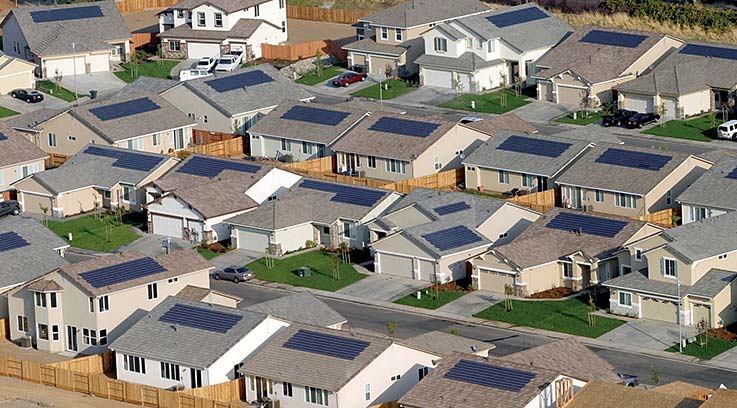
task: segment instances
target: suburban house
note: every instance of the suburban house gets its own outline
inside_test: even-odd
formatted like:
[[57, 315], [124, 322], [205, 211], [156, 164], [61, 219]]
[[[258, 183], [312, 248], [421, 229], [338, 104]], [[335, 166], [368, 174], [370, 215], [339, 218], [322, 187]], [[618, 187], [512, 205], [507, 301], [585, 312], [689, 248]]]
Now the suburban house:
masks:
[[331, 105], [323, 105], [315, 103], [286, 102], [280, 105], [259, 121], [256, 125], [249, 129], [251, 155], [253, 156], [295, 161], [300, 161], [333, 155], [331, 147], [337, 140], [352, 129], [355, 125], [370, 114], [366, 111], [358, 111]]
[[187, 285], [178, 292], [175, 296], [178, 298], [182, 299], [219, 305], [232, 308], [236, 308], [243, 299], [235, 295], [222, 292], [204, 287], [200, 287], [191, 285]]
[[481, 134], [478, 139], [485, 140], [493, 136], [500, 130], [506, 130], [530, 134], [537, 133], [538, 129], [512, 112], [502, 114], [483, 118], [465, 123], [458, 123], [462, 127], [473, 130]]
[[507, 284], [521, 297], [554, 288], [565, 287], [577, 292], [621, 274], [617, 253], [630, 243], [658, 232], [662, 229], [644, 222], [599, 214], [595, 215], [583, 214], [574, 210], [554, 208], [547, 212], [511, 242], [494, 248], [471, 261], [474, 288], [505, 294]]
[[158, 13], [160, 37], [164, 55], [168, 58], [183, 59], [198, 59], [204, 57], [216, 58], [231, 51], [243, 52], [243, 61], [251, 61], [262, 57], [261, 44], [278, 45], [288, 39], [287, 28], [286, 0], [184, 0]]
[[717, 162], [706, 172], [676, 197], [676, 202], [680, 204], [683, 224], [695, 222], [728, 212], [737, 211], [737, 158], [731, 158], [725, 157]]
[[504, 86], [526, 81], [527, 77], [535, 73], [535, 62], [574, 30], [567, 24], [533, 2], [508, 8], [504, 8], [487, 13], [468, 16], [438, 25], [422, 34], [425, 53], [414, 61], [420, 68], [421, 83], [425, 85], [476, 93]]
[[324, 302], [316, 297], [309, 291], [305, 291], [287, 295], [274, 299], [248, 306], [244, 309], [250, 311], [264, 314], [293, 323], [304, 324], [313, 326], [326, 327], [332, 329], [340, 330], [345, 323], [347, 323], [347, 319], [329, 306]]
[[557, 136], [529, 135], [511, 131], [499, 131], [491, 138], [477, 148], [464, 159], [466, 188], [484, 191], [506, 192], [516, 189], [532, 192], [544, 191], [556, 187], [554, 180], [592, 145], [588, 142], [575, 140]]
[[727, 326], [737, 321], [737, 312], [734, 306], [737, 287], [737, 239], [734, 232], [737, 227], [737, 213], [732, 212], [665, 230], [655, 235], [631, 243], [619, 255], [621, 265], [627, 265], [623, 275], [602, 283], [610, 289], [610, 312], [638, 318], [678, 323], [678, 308], [680, 303], [682, 324], [695, 326], [703, 320], [711, 328]]
[[414, 60], [425, 52], [425, 43], [421, 34], [437, 25], [463, 17], [489, 12], [488, 5], [476, 0], [455, 0], [451, 2], [440, 0], [410, 0], [360, 18], [355, 26], [357, 31], [357, 41], [342, 46], [348, 53], [348, 66], [366, 73], [383, 75], [390, 71], [392, 75], [409, 76], [420, 72]]
[[562, 199], [564, 207], [569, 208], [628, 217], [639, 217], [677, 206], [675, 199], [690, 185], [710, 168], [712, 163], [685, 153], [630, 146], [614, 145], [602, 143], [591, 148], [574, 163], [557, 177], [556, 182], [562, 189]]
[[124, 252], [67, 265], [51, 271], [8, 292], [7, 296], [10, 321], [10, 338], [14, 341], [29, 337], [35, 348], [52, 353], [67, 352], [85, 354], [97, 354], [107, 349], [107, 345], [123, 333], [139, 318], [171, 295], [175, 295], [187, 285], [209, 287], [209, 273], [214, 268], [194, 250], [189, 249], [149, 258], [139, 252]]
[[285, 192], [302, 177], [274, 167], [241, 160], [220, 158], [201, 155], [191, 155], [172, 169], [163, 177], [154, 181], [147, 186], [148, 198], [146, 207], [148, 214], [148, 233], [190, 240], [194, 242], [214, 242], [226, 240], [230, 237], [229, 226], [222, 221], [253, 209], [265, 202], [271, 200]]
[[393, 206], [381, 217], [369, 225], [371, 232], [374, 255], [374, 271], [418, 280], [446, 282], [468, 277], [467, 261], [485, 252], [494, 244], [500, 244], [512, 240], [540, 217], [539, 213], [510, 202], [462, 193], [418, 188]]
[[654, 391], [667, 394], [702, 400], [708, 400], [714, 393], [713, 389], [690, 383], [682, 381], [676, 381], [655, 387]]
[[187, 300], [170, 295], [149, 312], [141, 315], [133, 325], [111, 342], [110, 349], [115, 351], [117, 380], [174, 390], [197, 388], [221, 383], [238, 378], [240, 363], [289, 323], [264, 314], [207, 303]]
[[345, 243], [351, 247], [364, 248], [370, 244], [370, 235], [367, 225], [379, 216], [402, 196], [398, 193], [387, 190], [308, 179], [302, 179], [299, 183], [276, 199], [264, 204], [253, 210], [225, 220], [231, 227], [231, 241], [234, 247], [263, 252], [269, 247], [274, 254], [282, 254], [315, 245], [334, 249]]
[[187, 148], [192, 142], [192, 129], [197, 123], [158, 95], [137, 96], [95, 100], [81, 105], [55, 111], [32, 112], [12, 119], [9, 125], [23, 133], [42, 150], [50, 154], [69, 156], [73, 155], [90, 143], [100, 145], [115, 146], [127, 149], [155, 153], [169, 153]]
[[239, 371], [246, 376], [246, 395], [248, 402], [270, 398], [284, 408], [303, 407], [315, 405], [337, 407], [371, 407], [386, 402], [395, 401], [426, 376], [441, 356], [396, 342], [392, 339], [311, 326], [293, 324], [283, 330], [244, 361], [243, 367]]
[[0, 95], [10, 94], [14, 89], [35, 89], [35, 77], [34, 73], [36, 65], [26, 60], [8, 55], [0, 51]]
[[[709, 402], [705, 402], [695, 399], [661, 392], [656, 389], [650, 389], [629, 387], [598, 381], [593, 381], [588, 384], [571, 399], [565, 407], [570, 408], [588, 408], [592, 407], [605, 408], [620, 408], [624, 406], [630, 406], [635, 401], [638, 406], [656, 408], [707, 408]], [[733, 399], [724, 399], [725, 405], [714, 405], [713, 408], [724, 408], [733, 403]]]
[[119, 208], [127, 211], [142, 212], [147, 199], [144, 186], [160, 177], [180, 161], [176, 158], [171, 156], [129, 150], [116, 147], [93, 144], [89, 144], [59, 167], [30, 175], [13, 184], [24, 212], [36, 214], [42, 214], [61, 218], [103, 209], [109, 210]]
[[720, 111], [725, 104], [728, 111], [733, 109], [728, 105], [730, 98], [734, 98], [737, 87], [737, 75], [732, 67], [737, 56], [737, 48], [730, 46], [687, 43], [679, 49], [672, 51], [667, 57], [648, 73], [634, 80], [616, 86], [619, 97], [619, 106], [635, 111], [659, 113], [667, 119], [688, 117], [712, 111]]
[[402, 342], [405, 344], [418, 349], [425, 350], [444, 356], [450, 356], [456, 353], [467, 353], [483, 357], [488, 357], [490, 352], [496, 347], [484, 341], [476, 340], [458, 335], [440, 331], [429, 331], [407, 339]]
[[594, 107], [619, 100], [613, 88], [617, 85], [634, 79], [649, 69], [670, 50], [682, 46], [682, 41], [664, 34], [597, 27], [581, 27], [537, 61], [537, 71], [532, 78], [538, 79], [537, 88], [538, 99], [567, 105], [582, 106]]
[[24, 135], [12, 129], [0, 127], [0, 201], [7, 200], [15, 197], [11, 185], [18, 180], [22, 179], [38, 172], [44, 171], [47, 154], [25, 138]]
[[77, 75], [111, 70], [111, 64], [127, 60], [131, 52], [130, 46], [132, 37], [129, 30], [113, 0], [104, 0], [92, 3], [59, 5], [51, 7], [26, 7], [12, 8], [0, 24], [3, 34], [3, 50], [6, 54], [33, 62], [37, 67], [34, 75], [42, 78], [69, 77]]

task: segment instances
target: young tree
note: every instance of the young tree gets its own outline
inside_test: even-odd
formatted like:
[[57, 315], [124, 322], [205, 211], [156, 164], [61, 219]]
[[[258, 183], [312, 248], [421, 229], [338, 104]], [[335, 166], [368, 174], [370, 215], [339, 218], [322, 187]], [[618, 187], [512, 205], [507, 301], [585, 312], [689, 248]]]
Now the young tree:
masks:
[[659, 386], [661, 382], [661, 379], [659, 371], [655, 366], [651, 366], [651, 380], [654, 386]]
[[457, 329], [454, 328], [449, 330], [449, 334], [456, 336], [460, 336], [460, 331]]
[[512, 297], [514, 294], [514, 290], [513, 286], [509, 284], [505, 284], [504, 289], [505, 296], [504, 303], [505, 311], [509, 312], [513, 310], [513, 304]]
[[60, 88], [60, 84], [63, 79], [63, 72], [58, 66], [55, 70], [54, 77], [55, 90], [58, 92]]
[[49, 208], [48, 206], [43, 206], [43, 205], [39, 203], [39, 207], [43, 214], [43, 222], [44, 226], [48, 227], [48, 218], [47, 220]]
[[394, 74], [394, 66], [391, 64], [387, 64], [385, 67], [385, 72], [384, 72], [387, 79], [389, 79], [393, 78]]
[[322, 60], [322, 55], [320, 50], [318, 48], [317, 52], [316, 50], [314, 66], [315, 64], [315, 72], [317, 76], [318, 77], [322, 77], [324, 70], [324, 63]]
[[161, 43], [160, 42], [157, 46], [157, 57], [158, 57], [157, 61], [159, 66], [163, 66], [164, 64], [164, 53], [163, 48]]
[[456, 101], [458, 101], [462, 95], [464, 91], [464, 85], [462, 81], [460, 73], [456, 73], [456, 77], [455, 77], [453, 82], [456, 99]]
[[659, 121], [659, 125], [662, 129], [666, 127], [666, 122], [665, 118], [666, 118], [667, 109], [664, 103], [662, 101], [661, 103], [657, 109], [659, 117], [660, 115]]
[[500, 72], [500, 88], [499, 92], [500, 98], [500, 106], [502, 107], [506, 107], [507, 105], [507, 92], [506, 94], [507, 77], [505, 73], [504, 72]]
[[399, 325], [399, 323], [395, 321], [388, 321], [386, 324], [386, 328], [387, 334], [391, 337], [393, 337], [397, 330]]
[[586, 90], [582, 90], [580, 93], [580, 97], [579, 104], [583, 119], [588, 117], [588, 109], [590, 105], [589, 93], [588, 89]]
[[696, 326], [698, 335], [697, 336], [698, 342], [699, 340], [699, 345], [703, 348], [708, 348], [708, 339], [709, 325], [707, 321], [703, 318], [697, 322]]
[[595, 311], [596, 313], [597, 309], [594, 299], [594, 295], [593, 297], [590, 293], [589, 295], [588, 304], [588, 315], [589, 325], [593, 327], [594, 326], [596, 326], [596, 316]]

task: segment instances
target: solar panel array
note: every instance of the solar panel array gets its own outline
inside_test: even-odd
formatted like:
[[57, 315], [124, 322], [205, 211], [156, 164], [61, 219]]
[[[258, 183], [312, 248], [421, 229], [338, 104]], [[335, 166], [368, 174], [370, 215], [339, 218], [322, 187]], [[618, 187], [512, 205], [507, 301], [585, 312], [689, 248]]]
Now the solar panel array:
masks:
[[390, 117], [382, 117], [370, 126], [368, 130], [409, 136], [420, 137], [424, 138], [430, 136], [436, 129], [440, 127], [440, 124]]
[[442, 216], [447, 215], [466, 210], [471, 208], [466, 202], [460, 201], [454, 203], [434, 208], [434, 210], [437, 214]]
[[166, 270], [152, 258], [146, 257], [97, 269], [79, 274], [79, 276], [95, 288], [101, 288], [163, 272]]
[[8, 232], [0, 234], [0, 252], [3, 252], [23, 247], [31, 245], [27, 241], [14, 232]]
[[534, 6], [529, 8], [503, 13], [487, 17], [486, 19], [496, 26], [501, 28], [539, 20], [544, 19], [550, 16]]
[[692, 44], [687, 44], [680, 52], [681, 54], [726, 59], [737, 60], [737, 49], [721, 47]]
[[219, 333], [226, 333], [236, 325], [244, 316], [208, 309], [180, 304], [176, 304], [163, 314], [158, 320], [167, 323], [177, 324], [193, 328]]
[[88, 146], [83, 153], [92, 155], [116, 159], [111, 166], [140, 171], [152, 171], [162, 160], [162, 158], [150, 155], [143, 154], [132, 151], [125, 151], [108, 149], [96, 146]]
[[312, 331], [304, 329], [300, 329], [288, 340], [283, 345], [283, 347], [347, 360], [353, 360], [370, 345], [368, 342], [361, 340]]
[[450, 228], [445, 229], [435, 232], [422, 235], [422, 237], [439, 250], [443, 251], [461, 247], [484, 240], [478, 235], [465, 226], [455, 226]]
[[208, 157], [195, 156], [175, 171], [178, 173], [188, 174], [198, 176], [213, 178], [219, 175], [226, 170], [248, 173], [257, 173], [261, 168], [260, 166], [243, 162], [243, 163]]
[[84, 7], [66, 8], [34, 11], [30, 12], [31, 17], [34, 23], [41, 23], [74, 20], [101, 17], [103, 17], [102, 9], [98, 6], [82, 6]]
[[528, 154], [552, 158], [557, 158], [569, 148], [572, 146], [572, 143], [559, 142], [539, 139], [523, 136], [514, 135], [509, 137], [497, 147], [498, 150], [502, 150]]
[[737, 168], [735, 168], [729, 173], [724, 178], [733, 179], [737, 180]]
[[272, 78], [261, 70], [255, 70], [247, 72], [210, 80], [203, 82], [206, 84], [217, 92], [225, 92], [245, 87], [257, 85], [274, 81]]
[[148, 97], [145, 97], [136, 99], [91, 109], [88, 111], [102, 121], [107, 121], [148, 112], [160, 109], [162, 108]]
[[336, 184], [313, 180], [305, 180], [301, 183], [300, 187], [313, 190], [335, 193], [330, 201], [367, 207], [371, 207], [377, 203], [385, 194], [384, 192], [346, 185]]
[[635, 48], [641, 44], [648, 36], [642, 35], [614, 32], [599, 30], [592, 30], [579, 40], [581, 42], [612, 46], [628, 48]]
[[286, 119], [311, 123], [329, 126], [335, 126], [339, 124], [349, 116], [349, 113], [321, 108], [297, 105], [291, 108], [280, 117]]
[[3, 141], [8, 139], [8, 137], [4, 134], [0, 132], [0, 141]]
[[597, 163], [606, 164], [646, 170], [653, 171], [660, 171], [673, 157], [665, 155], [614, 148], [609, 148], [594, 161]]
[[628, 224], [626, 221], [614, 220], [606, 218], [587, 215], [567, 213], [560, 213], [545, 225], [548, 228], [569, 231], [577, 231], [585, 234], [611, 238], [615, 236], [623, 230]]
[[444, 376], [444, 378], [513, 392], [520, 392], [536, 375], [535, 373], [483, 363], [467, 360], [459, 360]]

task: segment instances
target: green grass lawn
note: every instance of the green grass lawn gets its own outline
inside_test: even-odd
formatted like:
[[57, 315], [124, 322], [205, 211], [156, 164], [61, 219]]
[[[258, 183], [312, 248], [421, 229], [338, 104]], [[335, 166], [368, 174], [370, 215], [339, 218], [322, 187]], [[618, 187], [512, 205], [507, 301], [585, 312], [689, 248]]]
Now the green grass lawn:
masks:
[[204, 258], [207, 260], [210, 260], [220, 255], [222, 255], [223, 254], [219, 252], [215, 252], [207, 248], [197, 247], [196, 249], [199, 254]]
[[[283, 259], [275, 259], [275, 269], [267, 269], [264, 257], [245, 266], [254, 271], [256, 278], [261, 280], [330, 291], [335, 291], [367, 277], [354, 269], [352, 264], [346, 264], [340, 263], [340, 280], [333, 279], [333, 264], [331, 258], [339, 255], [322, 251], [313, 251]], [[295, 270], [306, 265], [312, 269], [311, 277], [299, 277]]]
[[[135, 222], [124, 219], [122, 225], [118, 225], [113, 215], [102, 215], [102, 220], [96, 220], [94, 215], [86, 216], [65, 221], [48, 221], [48, 228], [66, 240], [70, 231], [73, 235], [73, 240], [69, 243], [75, 247], [93, 250], [108, 252], [130, 243], [141, 237], [135, 233], [130, 228]], [[106, 233], [106, 226], [111, 227]]]
[[68, 102], [74, 102], [77, 98], [74, 92], [60, 86], [49, 80], [36, 81], [36, 88], [40, 91], [44, 93], [48, 94], [61, 99]]
[[[440, 104], [441, 107], [455, 109], [478, 112], [483, 112], [497, 114], [502, 114], [513, 110], [532, 102], [529, 98], [523, 95], [517, 96], [515, 92], [510, 90], [499, 91], [481, 94], [464, 94], [457, 98], [454, 98], [444, 103]], [[506, 106], [501, 106], [501, 97], [503, 91], [507, 96]], [[475, 109], [471, 109], [471, 101], [475, 101], [476, 105]]]
[[0, 106], [0, 118], [10, 117], [11, 116], [18, 115], [19, 113], [10, 109]]
[[588, 306], [581, 298], [575, 298], [561, 301], [531, 301], [513, 300], [513, 310], [509, 312], [505, 311], [503, 303], [497, 304], [478, 313], [473, 316], [489, 320], [499, 321], [521, 326], [525, 326], [577, 335], [595, 338], [625, 323], [624, 321], [600, 316], [596, 316], [596, 325], [591, 327], [588, 323]]
[[555, 119], [554, 118], [554, 122], [564, 123], [568, 124], [579, 125], [587, 125], [592, 124], [598, 122], [602, 119], [602, 115], [598, 113], [594, 112], [589, 112], [585, 118], [582, 111], [578, 111], [576, 114], [576, 119], [573, 119], [573, 114], [568, 114]]
[[321, 76], [318, 76], [315, 70], [309, 72], [305, 74], [300, 78], [296, 80], [297, 83], [311, 86], [322, 83], [334, 77], [339, 75], [342, 71], [339, 67], [335, 66], [331, 66], [323, 69], [323, 72]]
[[381, 98], [384, 100], [389, 100], [416, 89], [417, 88], [410, 87], [403, 81], [395, 79], [382, 82], [382, 86], [388, 87], [388, 89], [384, 89], [380, 95], [379, 83], [352, 93], [353, 96], [377, 99]]
[[711, 142], [715, 136], [715, 127], [724, 122], [715, 118], [715, 126], [712, 126], [711, 120], [708, 115], [688, 120], [673, 120], [667, 121], [665, 127], [655, 126], [642, 132], [646, 134], [707, 142]]
[[140, 64], [138, 67], [138, 77], [133, 77], [129, 69], [130, 68], [128, 64], [121, 64], [125, 71], [114, 72], [120, 79], [128, 83], [135, 81], [139, 76], [143, 76], [167, 79], [171, 79], [170, 74], [172, 70], [179, 62], [179, 61], [164, 60], [161, 66], [157, 61]]
[[[704, 360], [708, 360], [737, 346], [737, 342], [709, 336], [707, 343], [707, 347], [702, 347], [697, 343], [691, 343], [686, 345], [683, 350], [683, 354], [696, 357]], [[679, 352], [677, 344], [665, 350], [669, 352]]]
[[434, 292], [430, 286], [427, 294], [424, 289], [422, 292], [421, 299], [417, 299], [415, 292], [411, 294], [394, 302], [394, 303], [423, 308], [428, 309], [436, 309], [461, 297], [467, 293], [463, 291], [440, 291], [437, 299], [434, 298]]

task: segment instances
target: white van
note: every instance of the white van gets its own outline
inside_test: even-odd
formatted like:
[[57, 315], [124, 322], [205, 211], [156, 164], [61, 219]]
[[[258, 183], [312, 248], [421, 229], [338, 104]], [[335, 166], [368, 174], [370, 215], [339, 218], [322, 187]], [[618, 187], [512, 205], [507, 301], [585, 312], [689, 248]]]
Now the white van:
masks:
[[717, 128], [717, 137], [721, 139], [737, 139], [737, 120], [731, 120], [724, 123]]

